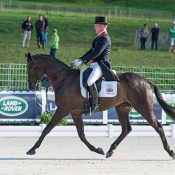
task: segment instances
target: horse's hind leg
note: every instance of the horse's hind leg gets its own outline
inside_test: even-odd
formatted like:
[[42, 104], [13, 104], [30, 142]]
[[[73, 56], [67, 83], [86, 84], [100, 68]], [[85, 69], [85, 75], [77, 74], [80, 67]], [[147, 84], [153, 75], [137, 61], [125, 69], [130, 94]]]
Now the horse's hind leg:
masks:
[[175, 159], [175, 155], [173, 151], [174, 150], [171, 150], [169, 146], [166, 138], [165, 135], [162, 125], [157, 119], [152, 111], [150, 114], [144, 115], [143, 113], [143, 115], [148, 122], [156, 131], [159, 135], [163, 144], [164, 148], [170, 156], [174, 159]]
[[38, 140], [35, 144], [26, 154], [30, 155], [34, 155], [35, 154], [35, 150], [40, 147], [41, 144], [46, 135], [60, 122], [62, 118], [66, 116], [67, 114], [67, 113], [59, 108], [57, 108], [57, 109], [51, 120], [45, 128], [42, 133]]
[[[154, 114], [153, 109], [153, 98], [151, 94], [152, 93], [147, 93], [147, 99], [146, 97], [144, 101], [143, 95], [142, 98], [140, 95], [140, 99], [142, 99], [143, 100], [139, 103], [134, 103], [134, 102], [132, 104], [135, 109], [144, 117], [147, 121], [156, 131], [159, 135], [162, 141], [164, 148], [170, 156], [174, 159], [175, 159], [175, 155], [172, 149], [171, 151], [170, 148], [167, 142], [163, 128], [161, 124], [157, 119]], [[139, 95], [136, 96], [139, 97]], [[136, 102], [136, 99], [135, 101]]]
[[122, 105], [118, 107], [116, 107], [116, 110], [118, 114], [118, 118], [122, 128], [122, 131], [120, 135], [112, 144], [109, 150], [106, 154], [106, 158], [111, 157], [113, 153], [113, 152], [122, 140], [130, 133], [132, 129], [129, 121], [129, 115], [128, 115], [131, 109], [132, 108]]
[[82, 117], [81, 115], [72, 114], [72, 117], [76, 126], [76, 127], [79, 137], [84, 144], [92, 151], [96, 152], [96, 153], [104, 155], [104, 152], [102, 148], [96, 148], [88, 142], [85, 136], [84, 130], [84, 126], [83, 122]]
[[175, 159], [175, 155], [172, 149], [171, 151], [170, 148], [167, 142], [163, 128], [160, 122], [158, 121], [157, 120], [157, 125], [155, 128], [153, 125], [154, 128], [160, 136], [163, 144], [164, 148], [173, 159]]

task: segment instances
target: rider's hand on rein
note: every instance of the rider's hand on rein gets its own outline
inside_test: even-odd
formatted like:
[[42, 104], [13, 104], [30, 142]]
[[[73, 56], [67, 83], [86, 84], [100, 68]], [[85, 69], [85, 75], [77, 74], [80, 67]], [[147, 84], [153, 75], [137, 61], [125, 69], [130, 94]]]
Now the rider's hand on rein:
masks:
[[70, 65], [71, 68], [76, 68], [83, 64], [83, 61], [81, 59], [77, 59], [73, 61]]

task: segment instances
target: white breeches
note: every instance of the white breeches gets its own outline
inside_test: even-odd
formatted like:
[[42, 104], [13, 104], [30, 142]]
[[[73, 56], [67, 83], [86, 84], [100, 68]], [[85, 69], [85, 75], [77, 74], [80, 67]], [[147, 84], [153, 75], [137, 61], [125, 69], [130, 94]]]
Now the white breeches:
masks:
[[102, 72], [100, 67], [96, 61], [95, 63], [91, 63], [90, 66], [93, 70], [92, 71], [87, 81], [88, 86], [91, 86], [94, 82], [95, 84], [95, 81], [99, 79], [102, 75]]

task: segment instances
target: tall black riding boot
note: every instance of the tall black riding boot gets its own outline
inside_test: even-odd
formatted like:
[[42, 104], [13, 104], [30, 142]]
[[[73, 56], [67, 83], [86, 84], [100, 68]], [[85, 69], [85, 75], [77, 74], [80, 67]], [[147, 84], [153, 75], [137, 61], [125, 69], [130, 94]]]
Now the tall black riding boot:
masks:
[[97, 112], [99, 111], [98, 96], [98, 92], [97, 88], [95, 84], [91, 84], [93, 85], [89, 86], [89, 90], [92, 102], [91, 100], [91, 111], [92, 113]]

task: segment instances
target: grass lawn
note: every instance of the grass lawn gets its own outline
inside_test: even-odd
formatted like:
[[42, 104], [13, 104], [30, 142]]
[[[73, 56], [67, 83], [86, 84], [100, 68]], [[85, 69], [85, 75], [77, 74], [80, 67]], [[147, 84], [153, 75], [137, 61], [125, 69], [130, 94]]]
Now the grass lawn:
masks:
[[[171, 21], [165, 20], [144, 19], [132, 18], [126, 18], [110, 17], [109, 20], [110, 24], [108, 30], [112, 40], [112, 45], [111, 58], [113, 65], [118, 66], [124, 66], [131, 67], [129, 66], [140, 67], [167, 67], [165, 68], [175, 67], [175, 55], [167, 53], [168, 46], [166, 46], [160, 51], [156, 53], [149, 50], [142, 52], [137, 48], [133, 48], [133, 35], [136, 30], [140, 29], [143, 23], [147, 23], [150, 29], [154, 22], [158, 22], [160, 28], [162, 32], [167, 32], [169, 27], [170, 27]], [[57, 27], [60, 40], [59, 59], [68, 64], [74, 59], [80, 57], [84, 53], [91, 47], [91, 43], [95, 36], [93, 25], [95, 15], [80, 14], [74, 13], [49, 12], [49, 24], [50, 30]], [[20, 27], [22, 22], [27, 15], [31, 16], [34, 23], [37, 18], [38, 14], [44, 14], [44, 11], [20, 10], [1, 10], [0, 13], [1, 18], [0, 19], [0, 63], [26, 63], [24, 54], [29, 51], [34, 54], [39, 53], [49, 53], [49, 48], [44, 49], [38, 49], [36, 43], [36, 35], [34, 29], [32, 32], [31, 45], [30, 49], [22, 49], [20, 45], [21, 39]], [[49, 39], [51, 33], [49, 32]]]

